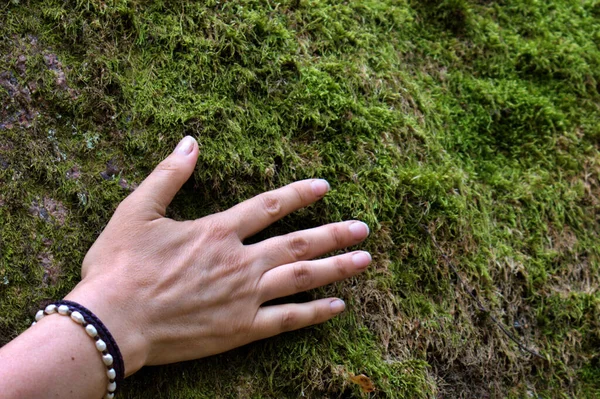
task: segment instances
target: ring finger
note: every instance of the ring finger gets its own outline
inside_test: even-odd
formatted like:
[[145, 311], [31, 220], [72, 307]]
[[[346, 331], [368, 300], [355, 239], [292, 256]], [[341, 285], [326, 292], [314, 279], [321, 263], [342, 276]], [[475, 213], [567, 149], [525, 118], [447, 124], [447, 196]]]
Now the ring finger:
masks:
[[270, 300], [294, 294], [325, 285], [353, 276], [365, 270], [371, 261], [371, 257], [368, 252], [360, 251], [353, 252], [312, 261], [301, 261], [274, 268], [266, 272], [259, 281], [258, 290], [260, 293], [263, 303]]
[[271, 238], [246, 247], [265, 267], [265, 271], [277, 266], [288, 264], [302, 260], [311, 259], [332, 251], [345, 248], [362, 242], [369, 234], [368, 226], [364, 222], [354, 221], [332, 223], [327, 225]]

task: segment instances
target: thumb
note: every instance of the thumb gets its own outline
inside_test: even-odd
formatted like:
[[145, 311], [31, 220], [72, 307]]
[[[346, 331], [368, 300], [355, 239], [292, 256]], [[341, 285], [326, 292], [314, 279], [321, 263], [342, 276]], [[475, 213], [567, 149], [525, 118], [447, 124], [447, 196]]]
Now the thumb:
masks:
[[136, 202], [138, 209], [141, 207], [144, 211], [149, 211], [157, 213], [161, 216], [164, 216], [167, 207], [185, 182], [189, 179], [195, 167], [198, 155], [198, 145], [195, 139], [190, 136], [186, 136], [179, 143], [173, 152], [156, 167], [153, 171], [129, 197]]

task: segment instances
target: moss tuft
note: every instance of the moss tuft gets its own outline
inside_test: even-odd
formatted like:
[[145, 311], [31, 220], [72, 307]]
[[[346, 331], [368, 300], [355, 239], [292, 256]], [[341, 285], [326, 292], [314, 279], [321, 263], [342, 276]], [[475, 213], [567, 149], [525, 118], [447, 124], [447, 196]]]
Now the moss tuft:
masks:
[[[253, 195], [302, 178], [324, 177], [334, 189], [323, 201], [276, 224], [253, 240], [349, 218], [360, 218], [371, 225], [372, 235], [362, 247], [372, 252], [375, 263], [364, 275], [292, 298], [303, 301], [331, 294], [345, 298], [349, 310], [335, 321], [198, 361], [144, 370], [126, 382], [124, 397], [210, 398], [215, 397], [364, 397], [348, 376], [363, 373], [374, 382], [377, 397], [597, 397], [600, 389], [599, 258], [600, 173], [598, 107], [600, 99], [599, 4], [597, 0], [538, 2], [519, 0], [370, 1], [344, 2], [323, 0], [171, 2], [30, 0], [9, 2], [0, 15], [0, 345], [26, 328], [41, 301], [63, 296], [77, 283], [82, 258], [117, 206], [186, 133], [197, 138], [201, 149], [196, 171], [168, 211], [176, 219], [196, 218], [226, 208]], [[547, 361], [527, 357], [478, 310], [419, 226], [427, 225], [475, 293], [521, 341], [544, 355]]]

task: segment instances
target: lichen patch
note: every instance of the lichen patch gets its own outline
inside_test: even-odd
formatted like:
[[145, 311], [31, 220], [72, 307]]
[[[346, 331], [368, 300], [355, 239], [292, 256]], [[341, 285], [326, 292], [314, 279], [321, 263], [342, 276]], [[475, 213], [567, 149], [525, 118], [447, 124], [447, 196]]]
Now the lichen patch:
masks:
[[51, 222], [63, 226], [69, 214], [68, 210], [61, 202], [45, 196], [42, 200], [34, 200], [29, 208], [29, 213], [47, 222]]

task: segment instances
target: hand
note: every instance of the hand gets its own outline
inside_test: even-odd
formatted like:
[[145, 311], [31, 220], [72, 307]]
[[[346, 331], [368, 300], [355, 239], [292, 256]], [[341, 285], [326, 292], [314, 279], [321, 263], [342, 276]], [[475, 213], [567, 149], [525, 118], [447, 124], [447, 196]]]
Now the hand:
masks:
[[66, 298], [78, 302], [92, 310], [108, 327], [123, 352], [126, 375], [130, 375], [145, 365], [157, 365], [199, 358], [226, 351], [250, 342], [326, 321], [344, 310], [344, 302], [334, 298], [321, 299], [306, 303], [260, 306], [267, 301], [317, 287], [352, 276], [364, 270], [372, 260], [368, 253], [360, 251], [317, 260], [309, 260], [329, 252], [360, 243], [368, 236], [368, 228], [364, 223], [355, 221], [336, 223], [272, 238], [250, 245], [244, 245], [243, 240], [255, 234], [286, 215], [323, 197], [329, 189], [327, 181], [314, 179], [296, 182], [279, 189], [259, 195], [226, 211], [195, 220], [180, 222], [165, 218], [165, 210], [177, 192], [193, 172], [198, 155], [198, 145], [192, 137], [185, 137], [169, 157], [163, 161], [139, 187], [119, 205], [113, 217], [85, 257], [82, 272], [82, 280]]

